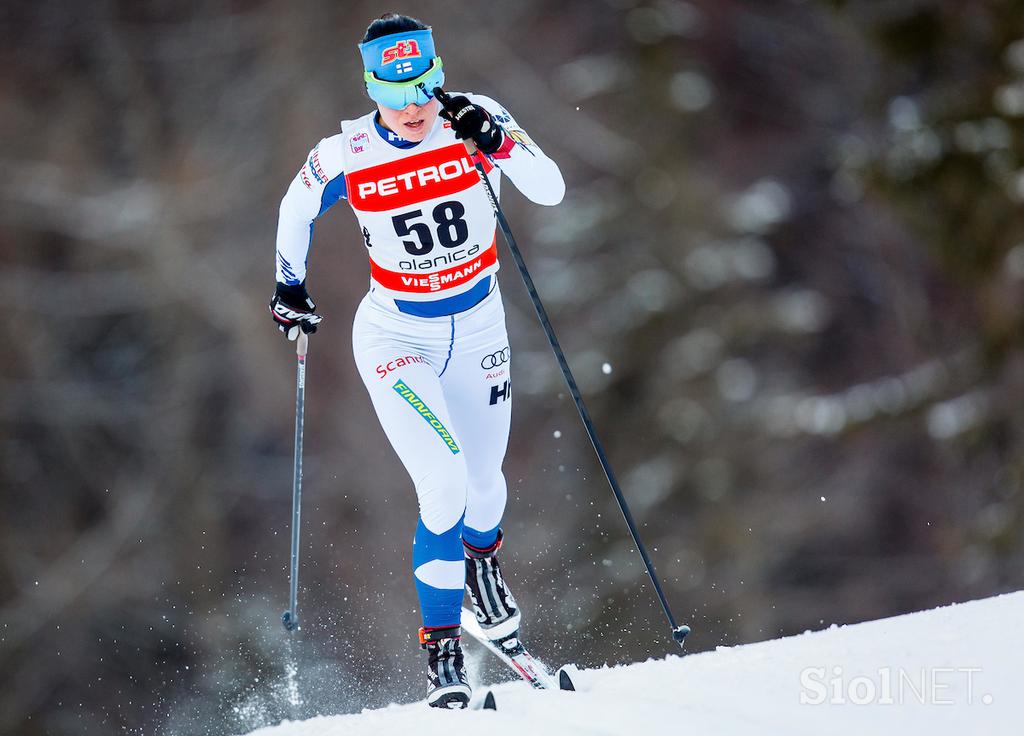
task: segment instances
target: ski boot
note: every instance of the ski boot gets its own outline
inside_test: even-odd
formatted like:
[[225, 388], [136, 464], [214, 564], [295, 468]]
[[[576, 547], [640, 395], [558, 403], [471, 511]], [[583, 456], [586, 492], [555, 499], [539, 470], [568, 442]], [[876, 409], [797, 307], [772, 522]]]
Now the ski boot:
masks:
[[427, 704], [432, 707], [454, 709], [465, 709], [468, 705], [471, 693], [460, 642], [461, 630], [460, 625], [440, 628], [420, 628], [419, 633], [420, 644], [428, 653], [428, 679]]
[[500, 529], [495, 544], [483, 549], [472, 546], [464, 541], [466, 570], [466, 587], [476, 618], [487, 637], [510, 651], [519, 646], [518, 633], [521, 617], [519, 609], [513, 596], [503, 580], [496, 553], [503, 543]]

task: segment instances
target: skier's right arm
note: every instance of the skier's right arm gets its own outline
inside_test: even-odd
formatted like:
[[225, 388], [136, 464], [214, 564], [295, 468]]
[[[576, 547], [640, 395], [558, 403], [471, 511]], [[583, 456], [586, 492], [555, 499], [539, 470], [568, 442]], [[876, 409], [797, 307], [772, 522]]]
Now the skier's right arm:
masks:
[[344, 173], [342, 169], [341, 136], [337, 135], [322, 140], [310, 151], [296, 176], [292, 181], [280, 204], [276, 248], [276, 290], [270, 306], [272, 317], [291, 340], [296, 338], [299, 326], [304, 332], [314, 332], [321, 318], [314, 314], [316, 308], [305, 287], [307, 258], [313, 235], [314, 221], [340, 199], [346, 197]]
[[310, 151], [298, 173], [292, 181], [280, 204], [277, 237], [277, 263], [276, 282], [294, 286], [305, 281], [308, 251], [312, 240], [314, 221], [340, 199], [346, 197], [345, 180], [342, 169], [343, 161], [340, 147], [342, 143], [340, 134], [322, 140]]

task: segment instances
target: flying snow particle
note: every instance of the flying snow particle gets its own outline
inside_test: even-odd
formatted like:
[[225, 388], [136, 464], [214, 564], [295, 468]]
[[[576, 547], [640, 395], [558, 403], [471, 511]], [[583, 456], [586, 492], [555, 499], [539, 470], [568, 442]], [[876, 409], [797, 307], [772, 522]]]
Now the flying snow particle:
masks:
[[562, 435], [561, 431], [560, 430], [556, 430], [553, 432], [553, 436], [555, 439], [559, 439]]
[[826, 498], [825, 496], [821, 496], [820, 499], [822, 502], [826, 502]]
[[612, 371], [612, 367], [609, 363], [605, 362], [602, 366], [602, 371], [605, 375], [609, 375]]

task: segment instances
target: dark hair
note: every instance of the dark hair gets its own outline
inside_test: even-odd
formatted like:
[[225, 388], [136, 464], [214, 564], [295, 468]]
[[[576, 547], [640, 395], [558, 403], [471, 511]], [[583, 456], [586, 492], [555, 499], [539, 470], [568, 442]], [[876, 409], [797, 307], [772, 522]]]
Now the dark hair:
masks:
[[369, 24], [361, 43], [366, 43], [375, 39], [392, 34], [420, 30], [426, 30], [430, 27], [412, 17], [394, 13], [386, 13]]

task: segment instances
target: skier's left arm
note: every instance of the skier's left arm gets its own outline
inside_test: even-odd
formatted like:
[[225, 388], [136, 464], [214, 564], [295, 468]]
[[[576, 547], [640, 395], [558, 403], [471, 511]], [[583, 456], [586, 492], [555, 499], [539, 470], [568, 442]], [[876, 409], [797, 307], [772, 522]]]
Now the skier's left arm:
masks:
[[484, 95], [470, 94], [469, 98], [471, 102], [485, 109], [502, 130], [503, 136], [501, 143], [489, 157], [494, 165], [500, 169], [528, 199], [538, 204], [551, 206], [560, 203], [565, 193], [565, 184], [557, 164], [547, 156], [526, 132], [498, 102]]

